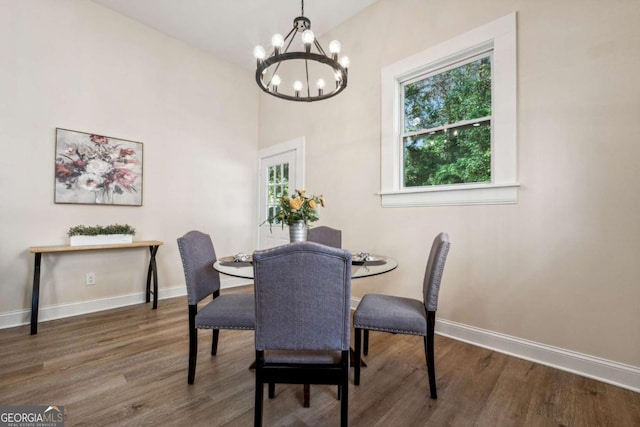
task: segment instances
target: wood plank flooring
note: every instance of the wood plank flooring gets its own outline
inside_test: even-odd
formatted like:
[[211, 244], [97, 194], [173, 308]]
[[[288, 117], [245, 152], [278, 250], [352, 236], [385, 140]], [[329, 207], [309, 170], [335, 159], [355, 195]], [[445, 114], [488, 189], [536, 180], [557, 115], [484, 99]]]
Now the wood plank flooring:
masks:
[[[210, 331], [201, 330], [195, 384], [187, 385], [188, 334], [186, 297], [159, 301], [159, 310], [151, 310], [149, 305], [139, 305], [42, 323], [36, 336], [29, 335], [29, 326], [0, 330], [0, 405], [64, 405], [67, 426], [249, 426], [253, 424], [254, 372], [248, 368], [254, 358], [253, 331], [221, 331], [217, 357], [210, 357]], [[428, 386], [422, 338], [371, 332], [370, 349], [358, 388], [351, 384], [349, 391], [349, 420], [351, 426], [640, 426], [640, 394], [436, 335], [436, 367], [439, 400], [428, 399]], [[265, 399], [264, 422], [266, 426], [339, 426], [339, 405], [334, 386], [311, 386], [311, 408], [302, 408], [303, 386], [277, 385], [275, 399]]]

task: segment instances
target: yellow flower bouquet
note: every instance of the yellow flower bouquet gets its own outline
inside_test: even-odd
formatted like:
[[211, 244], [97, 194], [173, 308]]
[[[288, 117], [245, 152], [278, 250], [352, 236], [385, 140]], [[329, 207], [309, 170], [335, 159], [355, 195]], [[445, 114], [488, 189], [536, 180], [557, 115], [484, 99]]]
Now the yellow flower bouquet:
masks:
[[304, 221], [305, 224], [319, 220], [317, 208], [325, 206], [324, 196], [307, 195], [304, 189], [300, 190], [296, 189], [293, 195], [285, 195], [280, 198], [280, 205], [277, 213], [266, 220], [270, 225], [280, 223], [284, 229], [285, 224], [290, 226], [299, 221]]

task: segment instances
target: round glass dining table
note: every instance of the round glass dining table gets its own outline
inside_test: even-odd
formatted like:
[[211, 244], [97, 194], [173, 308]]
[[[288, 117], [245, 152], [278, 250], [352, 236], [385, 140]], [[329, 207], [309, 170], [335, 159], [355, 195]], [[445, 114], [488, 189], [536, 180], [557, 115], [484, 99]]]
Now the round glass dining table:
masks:
[[[398, 265], [397, 261], [391, 258], [376, 255], [371, 261], [353, 261], [351, 278], [355, 279], [373, 276], [386, 273], [395, 269]], [[252, 279], [254, 278], [253, 266], [250, 260], [245, 262], [236, 261], [237, 257], [232, 256], [218, 259], [213, 265], [214, 270], [229, 276]]]

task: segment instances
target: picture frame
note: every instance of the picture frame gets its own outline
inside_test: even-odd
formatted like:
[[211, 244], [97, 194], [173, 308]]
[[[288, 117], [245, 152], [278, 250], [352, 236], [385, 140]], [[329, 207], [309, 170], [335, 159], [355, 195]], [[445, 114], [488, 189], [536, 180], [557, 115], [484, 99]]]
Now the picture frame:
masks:
[[55, 176], [54, 203], [59, 204], [77, 204], [127, 206], [142, 206], [143, 182], [143, 143], [101, 135], [60, 128], [56, 128], [55, 161]]

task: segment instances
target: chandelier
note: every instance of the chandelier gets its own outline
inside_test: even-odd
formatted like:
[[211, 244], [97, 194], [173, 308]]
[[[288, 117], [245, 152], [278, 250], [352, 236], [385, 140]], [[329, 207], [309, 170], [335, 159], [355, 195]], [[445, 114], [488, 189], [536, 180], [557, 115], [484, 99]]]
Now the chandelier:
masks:
[[[311, 21], [304, 16], [304, 0], [301, 0], [301, 16], [296, 17], [293, 22], [293, 27], [285, 37], [280, 34], [274, 34], [271, 40], [272, 48], [267, 57], [267, 51], [261, 46], [255, 46], [254, 53], [257, 63], [255, 78], [258, 85], [262, 90], [269, 94], [285, 100], [307, 102], [317, 101], [333, 97], [345, 89], [347, 85], [349, 59], [346, 55], [339, 58], [341, 47], [340, 41], [332, 40], [329, 45], [330, 55], [327, 55], [311, 30]], [[335, 81], [335, 88], [331, 85]], [[299, 32], [300, 36], [296, 37]]]

